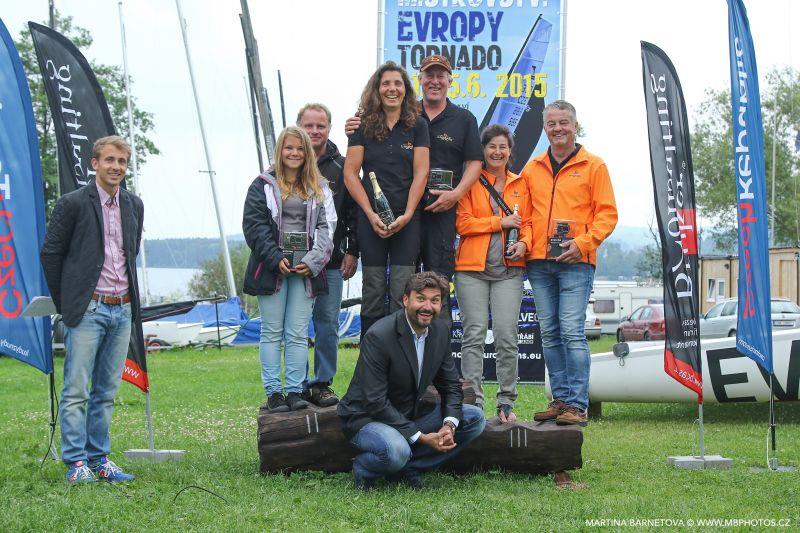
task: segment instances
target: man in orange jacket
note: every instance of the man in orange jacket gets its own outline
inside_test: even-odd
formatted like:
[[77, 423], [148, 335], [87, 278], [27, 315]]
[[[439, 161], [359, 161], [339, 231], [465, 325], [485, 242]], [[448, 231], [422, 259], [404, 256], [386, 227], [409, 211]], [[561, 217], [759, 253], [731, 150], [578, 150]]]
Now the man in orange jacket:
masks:
[[553, 397], [547, 409], [534, 415], [536, 421], [554, 420], [561, 425], [587, 425], [588, 389], [590, 365], [590, 354], [584, 331], [586, 310], [593, 283], [597, 247], [612, 233], [617, 221], [617, 210], [609, 174], [604, 161], [575, 142], [578, 126], [574, 105], [559, 99], [544, 108], [544, 129], [550, 143], [548, 150], [532, 159], [521, 172], [529, 188], [532, 207], [533, 242], [527, 256], [527, 270], [540, 323], [544, 355]]

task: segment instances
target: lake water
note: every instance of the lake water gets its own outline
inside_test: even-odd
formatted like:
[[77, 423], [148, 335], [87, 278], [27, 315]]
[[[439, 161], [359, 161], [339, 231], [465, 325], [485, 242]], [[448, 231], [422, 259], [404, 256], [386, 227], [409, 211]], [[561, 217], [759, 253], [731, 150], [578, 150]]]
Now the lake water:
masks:
[[[188, 288], [189, 282], [194, 275], [200, 271], [199, 269], [187, 268], [147, 268], [149, 291], [152, 299], [158, 301], [168, 296], [172, 299], [181, 299], [188, 296]], [[142, 292], [142, 269], [137, 267], [140, 292]]]

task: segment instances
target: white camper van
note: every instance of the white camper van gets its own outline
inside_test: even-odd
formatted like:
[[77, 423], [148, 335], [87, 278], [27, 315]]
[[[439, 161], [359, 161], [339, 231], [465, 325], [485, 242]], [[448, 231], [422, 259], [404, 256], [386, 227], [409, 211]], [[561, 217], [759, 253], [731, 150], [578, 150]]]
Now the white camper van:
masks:
[[596, 281], [593, 288], [592, 298], [594, 299], [593, 310], [595, 314], [601, 321], [601, 330], [603, 334], [614, 334], [620, 322], [637, 308], [643, 305], [663, 303], [663, 286], [639, 286], [634, 282], [612, 282]]

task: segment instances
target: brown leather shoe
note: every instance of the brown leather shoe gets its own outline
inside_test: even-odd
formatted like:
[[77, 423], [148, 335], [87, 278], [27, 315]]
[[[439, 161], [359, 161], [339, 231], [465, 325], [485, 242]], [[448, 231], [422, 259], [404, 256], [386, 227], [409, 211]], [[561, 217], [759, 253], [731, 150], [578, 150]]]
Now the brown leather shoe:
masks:
[[567, 405], [562, 401], [557, 399], [552, 401], [548, 404], [548, 408], [544, 411], [536, 412], [533, 419], [540, 422], [545, 421], [554, 420], [566, 409]]
[[556, 417], [556, 424], [561, 425], [578, 425], [584, 427], [589, 423], [585, 412], [573, 406], [567, 406], [561, 414]]

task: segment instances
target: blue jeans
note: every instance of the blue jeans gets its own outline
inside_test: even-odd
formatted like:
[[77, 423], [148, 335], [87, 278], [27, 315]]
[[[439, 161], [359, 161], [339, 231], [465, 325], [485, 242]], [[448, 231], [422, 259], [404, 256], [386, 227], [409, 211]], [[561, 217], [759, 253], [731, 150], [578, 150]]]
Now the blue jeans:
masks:
[[342, 272], [338, 269], [326, 269], [329, 293], [325, 295], [321, 295], [316, 298], [312, 315], [315, 334], [314, 349], [314, 380], [309, 379], [307, 372], [306, 380], [308, 386], [319, 384], [329, 386], [332, 382], [336, 372], [338, 344], [339, 315], [343, 285]]
[[[65, 339], [66, 355], [64, 365], [64, 386], [61, 393], [60, 407], [62, 459], [67, 465], [78, 461], [96, 462], [110, 453], [110, 435], [109, 430], [115, 397], [120, 384], [131, 335], [131, 304], [110, 305], [91, 300], [80, 323], [74, 327], [65, 327]], [[91, 379], [91, 391], [88, 385]]]
[[527, 271], [540, 324], [544, 356], [553, 397], [581, 410], [586, 410], [588, 406], [588, 388], [590, 369], [590, 353], [585, 334], [585, 319], [587, 306], [593, 283], [594, 267], [588, 263], [568, 264], [545, 260], [536, 260], [527, 263]]
[[284, 392], [281, 382], [281, 342], [284, 342], [286, 393], [294, 392], [301, 393], [303, 380], [306, 372], [308, 357], [308, 326], [312, 311], [314, 300], [306, 295], [304, 276], [290, 275], [282, 279], [279, 291], [272, 295], [258, 296], [258, 302], [262, 320], [259, 350], [262, 380], [267, 395]]
[[[462, 416], [455, 434], [456, 447], [445, 453], [438, 452], [418, 441], [412, 444], [395, 429], [388, 425], [380, 422], [371, 422], [362, 427], [351, 440], [351, 444], [363, 452], [354, 458], [353, 468], [354, 473], [362, 478], [371, 479], [395, 473], [405, 469], [420, 471], [433, 470], [455, 457], [465, 446], [481, 434], [485, 426], [485, 418], [482, 410], [473, 405], [463, 404]], [[436, 432], [443, 426], [442, 406], [438, 406], [430, 413], [414, 421], [422, 433]]]

